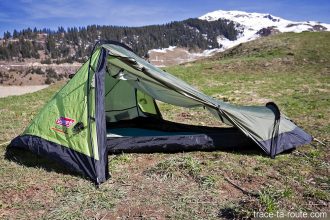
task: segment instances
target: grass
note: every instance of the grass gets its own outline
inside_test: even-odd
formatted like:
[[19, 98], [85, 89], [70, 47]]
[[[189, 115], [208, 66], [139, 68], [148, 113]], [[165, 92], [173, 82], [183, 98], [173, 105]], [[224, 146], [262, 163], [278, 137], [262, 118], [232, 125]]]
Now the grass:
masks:
[[151, 176], [155, 176], [155, 175], [163, 178], [166, 179], [171, 178], [169, 179], [174, 179], [180, 177], [189, 176], [198, 180], [201, 169], [200, 162], [190, 156], [183, 156], [185, 157], [172, 158], [159, 162], [158, 164], [152, 167], [148, 170], [146, 172], [147, 175]]
[[[6, 145], [0, 146], [0, 219], [170, 219], [228, 219], [249, 217], [253, 216], [253, 211], [328, 211], [330, 199], [330, 155], [328, 147], [315, 143], [317, 147], [304, 146], [289, 154], [279, 155], [274, 161], [260, 152], [195, 152], [175, 154], [135, 154], [109, 155], [111, 161], [109, 165], [112, 178], [97, 189], [87, 180], [81, 176], [70, 172], [62, 166], [48, 160], [24, 151], [6, 153]], [[271, 100], [275, 101], [282, 111], [307, 131], [329, 146], [330, 63], [330, 33], [305, 33], [297, 34], [287, 33], [261, 39], [237, 47], [208, 59], [166, 68], [172, 73], [198, 88], [207, 94], [223, 100], [246, 105], [262, 105]], [[0, 118], [2, 122], [0, 129], [0, 143], [10, 140], [23, 131], [38, 111], [63, 84], [57, 84], [36, 93], [0, 99]], [[178, 108], [162, 103], [160, 107], [165, 119], [192, 124], [222, 126], [202, 109], [190, 109]], [[256, 196], [244, 193], [229, 183], [226, 178], [250, 192], [254, 192]]]

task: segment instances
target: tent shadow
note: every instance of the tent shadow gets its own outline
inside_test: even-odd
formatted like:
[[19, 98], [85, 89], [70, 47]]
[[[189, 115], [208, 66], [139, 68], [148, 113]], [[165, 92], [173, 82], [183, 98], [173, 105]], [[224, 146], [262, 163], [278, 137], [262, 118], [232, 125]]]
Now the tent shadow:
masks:
[[153, 149], [147, 148], [132, 149], [122, 150], [124, 149], [118, 150], [109, 150], [109, 155], [116, 155], [124, 153], [143, 154], [153, 154], [157, 153], [170, 154], [194, 152], [224, 152], [233, 154], [238, 155], [255, 156], [270, 157], [264, 153], [257, 145], [248, 145], [250, 146], [232, 148], [232, 147], [211, 148], [201, 149], [185, 149], [183, 150], [179, 148], [175, 149], [171, 148], [172, 149], [166, 148], [168, 149], [160, 148]]
[[[89, 180], [88, 177], [84, 176], [83, 175], [68, 168], [54, 160], [50, 160], [46, 157], [35, 154], [30, 151], [25, 149], [15, 148], [7, 146], [5, 154], [5, 159], [27, 167], [36, 168], [41, 168], [48, 172], [54, 172], [79, 177], [84, 179]], [[252, 145], [248, 148], [231, 148], [223, 149], [219, 150], [219, 149], [212, 150], [208, 149], [204, 150], [198, 150], [197, 152], [223, 152], [239, 155], [255, 156], [259, 156], [266, 157], [270, 159], [268, 155], [267, 155], [256, 145]], [[144, 152], [126, 152], [122, 151], [120, 152], [110, 153], [113, 155], [124, 153], [143, 154], [151, 154], [158, 153], [171, 154], [182, 153], [183, 151], [175, 151], [163, 152], [158, 151], [150, 152], [152, 151]], [[281, 154], [287, 154], [293, 151], [286, 151]], [[196, 152], [195, 150], [191, 150], [189, 151], [185, 151], [183, 152]]]
[[222, 150], [216, 149], [211, 149], [199, 150], [201, 149], [195, 150], [179, 150], [181, 149], [170, 151], [163, 151], [159, 150], [149, 151], [151, 150], [145, 151], [127, 151], [123, 150], [119, 151], [109, 152], [109, 155], [116, 155], [125, 153], [126, 154], [153, 154], [157, 153], [166, 154], [188, 153], [189, 152], [224, 152], [238, 155], [255, 156], [260, 156], [269, 158], [269, 156], [267, 155], [261, 150], [257, 148], [253, 147], [249, 148], [251, 149], [239, 149], [235, 148], [231, 149], [220, 149]]
[[[213, 147], [208, 146], [208, 147], [195, 146], [185, 147], [177, 145], [173, 145], [161, 146], [163, 145], [155, 146], [147, 146], [129, 147], [127, 148], [116, 145], [112, 146], [108, 148], [108, 155], [116, 155], [124, 153], [127, 154], [133, 153], [134, 154], [153, 154], [157, 153], [164, 154], [170, 154], [194, 152], [224, 152], [237, 155], [254, 156], [259, 156], [271, 159], [271, 157], [264, 152], [256, 143], [250, 141], [241, 145], [228, 145], [224, 144], [218, 147], [212, 146]], [[293, 148], [282, 152], [278, 155], [283, 155], [292, 153], [296, 148]]]
[[[222, 151], [234, 154], [240, 155], [257, 156], [263, 156], [261, 157], [272, 159], [270, 156], [271, 155], [268, 155], [256, 145], [257, 146], [254, 146], [249, 149], [235, 149], [231, 150], [227, 149], [228, 150], [222, 150]], [[296, 148], [292, 148], [287, 150], [286, 150], [278, 154], [277, 156], [290, 154], [291, 153], [295, 150], [296, 150]]]
[[53, 172], [60, 173], [66, 175], [70, 175], [86, 179], [89, 179], [77, 172], [72, 171], [74, 170], [69, 169], [55, 160], [49, 160], [49, 158], [35, 154], [28, 150], [24, 149], [16, 148], [12, 147], [9, 145], [6, 149], [5, 155], [5, 159], [27, 167], [36, 168], [41, 168], [48, 172]]

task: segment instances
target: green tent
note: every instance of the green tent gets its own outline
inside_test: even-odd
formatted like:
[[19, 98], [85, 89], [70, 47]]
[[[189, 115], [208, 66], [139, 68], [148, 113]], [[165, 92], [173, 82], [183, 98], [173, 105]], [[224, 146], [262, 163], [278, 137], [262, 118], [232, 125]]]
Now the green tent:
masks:
[[[74, 76], [42, 109], [21, 135], [12, 140], [10, 147], [24, 148], [61, 162], [69, 168], [82, 173], [92, 179], [97, 185], [109, 179], [108, 164], [108, 152], [152, 152], [156, 149], [160, 151], [191, 150], [206, 150], [220, 149], [226, 145], [234, 147], [255, 144], [272, 157], [282, 152], [311, 142], [312, 137], [294, 124], [291, 120], [282, 114], [274, 103], [268, 103], [264, 106], [240, 106], [229, 104], [205, 95], [183, 81], [154, 66], [138, 56], [127, 46], [117, 42], [109, 42], [96, 44], [88, 61], [78, 70]], [[184, 125], [163, 120], [155, 100], [186, 108], [199, 107], [205, 108], [214, 115], [217, 119], [232, 127], [223, 129]]]

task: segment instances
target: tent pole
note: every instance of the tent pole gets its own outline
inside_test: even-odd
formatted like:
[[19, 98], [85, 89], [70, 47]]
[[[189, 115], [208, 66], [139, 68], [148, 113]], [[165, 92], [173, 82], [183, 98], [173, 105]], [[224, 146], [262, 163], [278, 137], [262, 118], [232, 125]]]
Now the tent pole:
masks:
[[[101, 41], [97, 41], [94, 45], [89, 58], [88, 72], [87, 83], [86, 89], [87, 89], [86, 93], [87, 97], [87, 119], [89, 138], [92, 154], [95, 159], [94, 148], [92, 139], [91, 124], [90, 107], [90, 77], [92, 65], [91, 67], [92, 59], [92, 57], [95, 50], [97, 46], [100, 42]], [[95, 184], [98, 185], [100, 184], [98, 180], [98, 178], [96, 178], [96, 180]]]

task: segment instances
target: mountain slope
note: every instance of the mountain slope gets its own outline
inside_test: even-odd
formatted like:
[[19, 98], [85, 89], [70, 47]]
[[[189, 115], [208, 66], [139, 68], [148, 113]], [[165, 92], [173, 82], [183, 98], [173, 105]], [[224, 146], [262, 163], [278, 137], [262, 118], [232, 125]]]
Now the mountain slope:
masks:
[[293, 60], [297, 63], [304, 63], [308, 62], [325, 66], [330, 64], [330, 32], [304, 32], [302, 33], [283, 33], [272, 36], [264, 37], [255, 40], [240, 44], [223, 52], [217, 54], [210, 58], [211, 60], [228, 59], [238, 59], [242, 58], [247, 59], [267, 59], [271, 60], [281, 58], [279, 59]]
[[219, 11], [210, 12], [198, 18], [202, 20], [206, 20], [210, 22], [215, 21], [219, 19], [226, 19], [233, 22], [237, 25], [237, 30], [240, 34], [238, 35], [236, 40], [231, 40], [223, 36], [219, 40], [219, 44], [223, 44], [223, 49], [227, 49], [234, 46], [247, 41], [253, 40], [261, 36], [267, 36], [274, 33], [292, 32], [299, 33], [305, 31], [330, 31], [330, 24], [320, 23], [322, 22], [309, 21], [297, 22], [288, 20], [268, 14], [258, 13], [251, 13], [240, 11], [229, 11], [217, 10]]
[[115, 40], [124, 43], [129, 46], [140, 56], [147, 56], [149, 50], [157, 48], [162, 48], [172, 46], [184, 47], [193, 50], [204, 50], [212, 48], [218, 48], [217, 36], [222, 35], [231, 40], [235, 40], [238, 34], [237, 28], [232, 22], [222, 19], [218, 19], [215, 21], [207, 21], [194, 18], [181, 21], [171, 22], [167, 24], [145, 26], [141, 27], [130, 27], [108, 26], [91, 25], [86, 27], [72, 28], [65, 29], [60, 27], [57, 31], [30, 29], [23, 30], [19, 32], [15, 31], [11, 37], [11, 33], [5, 33], [4, 37], [0, 42], [0, 60], [11, 60], [21, 58], [40, 58], [44, 59], [49, 58], [58, 62], [65, 61], [69, 58], [76, 60], [87, 59], [94, 43], [99, 39], [106, 40]]
[[330, 29], [330, 24], [327, 24], [313, 21], [297, 22], [288, 20], [268, 14], [256, 13], [250, 13], [239, 11], [224, 11], [221, 10], [217, 11], [211, 12], [199, 17], [199, 19], [211, 22], [221, 19], [227, 20], [233, 23], [236, 29], [237, 33], [236, 39], [232, 40], [223, 35], [217, 35], [218, 48], [209, 49], [199, 53], [191, 53], [188, 49], [180, 48], [165, 48], [161, 51], [157, 50], [150, 50], [149, 53], [150, 61], [159, 66], [165, 66], [187, 62], [205, 57], [211, 56], [218, 52], [224, 51], [235, 46], [258, 38], [285, 32], [293, 32], [298, 33], [306, 31], [310, 32], [329, 31]]

